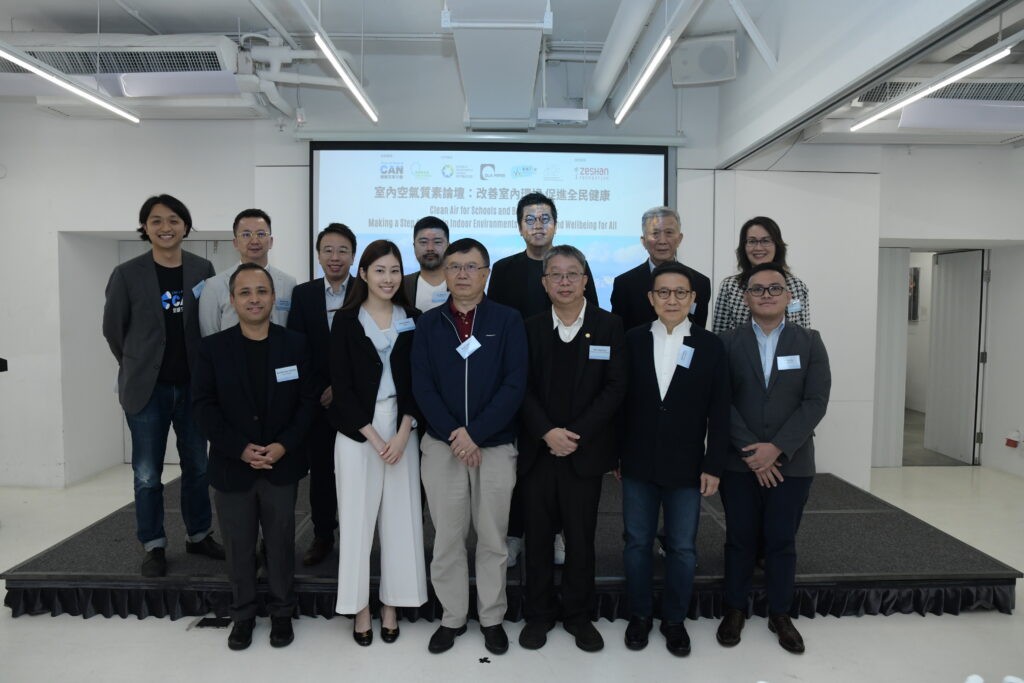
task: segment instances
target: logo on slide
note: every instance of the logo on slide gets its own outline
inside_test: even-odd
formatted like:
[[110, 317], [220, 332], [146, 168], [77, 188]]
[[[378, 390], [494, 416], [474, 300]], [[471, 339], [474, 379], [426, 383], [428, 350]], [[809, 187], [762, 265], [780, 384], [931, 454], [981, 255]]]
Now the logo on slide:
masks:
[[380, 177], [383, 179], [402, 179], [404, 176], [404, 165], [400, 162], [382, 162], [380, 165]]
[[534, 167], [526, 165], [514, 167], [511, 171], [512, 177], [519, 178], [529, 177], [535, 175], [538, 170]]
[[455, 173], [455, 169], [453, 165], [449, 164], [445, 164], [441, 170], [443, 177], [447, 178], [451, 178]]
[[505, 178], [505, 173], [496, 173], [496, 168], [494, 164], [487, 163], [487, 164], [480, 164], [479, 176], [481, 180], [489, 180], [495, 178]]

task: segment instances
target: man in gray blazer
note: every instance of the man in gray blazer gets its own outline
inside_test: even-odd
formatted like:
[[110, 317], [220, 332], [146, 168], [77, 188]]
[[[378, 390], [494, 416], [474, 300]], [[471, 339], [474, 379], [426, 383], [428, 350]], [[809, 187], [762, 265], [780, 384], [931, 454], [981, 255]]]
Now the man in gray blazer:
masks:
[[746, 615], [759, 534], [763, 532], [765, 545], [765, 572], [770, 630], [777, 635], [781, 646], [792, 653], [803, 653], [805, 644], [789, 617], [794, 589], [796, 559], [795, 538], [815, 471], [813, 431], [825, 414], [832, 382], [827, 352], [817, 331], [785, 323], [786, 308], [791, 298], [781, 266], [765, 262], [747, 272], [744, 299], [751, 312], [750, 324], [722, 333], [729, 361], [732, 389], [731, 450], [720, 487], [727, 523], [725, 554], [725, 614], [716, 634], [719, 643], [726, 647], [738, 644]]
[[191, 214], [180, 200], [165, 194], [149, 198], [142, 206], [139, 217], [141, 239], [150, 242], [153, 250], [116, 267], [107, 282], [102, 331], [118, 364], [118, 394], [131, 433], [137, 530], [137, 537], [146, 552], [141, 571], [147, 578], [166, 575], [166, 536], [163, 525], [163, 490], [161, 476], [169, 426], [174, 426], [182, 472], [181, 509], [187, 532], [186, 551], [224, 560], [224, 549], [211, 536], [211, 512], [206, 473], [206, 441], [200, 436], [193, 417], [190, 392], [191, 371], [200, 339], [196, 307], [205, 280], [215, 274], [211, 262], [183, 250], [181, 244], [192, 228]]

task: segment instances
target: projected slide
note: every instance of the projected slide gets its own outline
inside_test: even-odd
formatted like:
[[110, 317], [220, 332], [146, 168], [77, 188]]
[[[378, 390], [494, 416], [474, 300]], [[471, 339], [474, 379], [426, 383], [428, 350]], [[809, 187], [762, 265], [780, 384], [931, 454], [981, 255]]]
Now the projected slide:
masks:
[[[613, 277], [645, 260], [646, 254], [639, 242], [641, 214], [648, 208], [665, 204], [665, 148], [617, 148], [613, 151], [522, 149], [447, 149], [341, 148], [313, 143], [313, 234], [331, 222], [343, 222], [356, 232], [360, 247], [378, 238], [391, 239], [401, 247], [407, 273], [418, 269], [412, 250], [412, 227], [421, 216], [436, 215], [447, 222], [453, 239], [470, 236], [487, 245], [492, 262], [525, 249], [516, 224], [515, 209], [520, 197], [536, 190], [554, 199], [559, 217], [555, 244], [573, 244], [587, 255], [602, 306], [608, 309]], [[322, 276], [314, 255], [315, 277]]]

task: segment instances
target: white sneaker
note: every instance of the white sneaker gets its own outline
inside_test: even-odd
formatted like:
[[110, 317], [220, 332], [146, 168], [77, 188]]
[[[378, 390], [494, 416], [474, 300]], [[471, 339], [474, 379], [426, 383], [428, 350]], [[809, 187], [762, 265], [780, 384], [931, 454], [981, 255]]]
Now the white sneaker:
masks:
[[554, 546], [554, 564], [557, 566], [562, 566], [565, 562], [565, 543], [563, 534], [560, 533], [555, 535]]
[[520, 538], [508, 536], [506, 540], [508, 557], [507, 564], [508, 569], [517, 566], [518, 558], [522, 548], [522, 539]]

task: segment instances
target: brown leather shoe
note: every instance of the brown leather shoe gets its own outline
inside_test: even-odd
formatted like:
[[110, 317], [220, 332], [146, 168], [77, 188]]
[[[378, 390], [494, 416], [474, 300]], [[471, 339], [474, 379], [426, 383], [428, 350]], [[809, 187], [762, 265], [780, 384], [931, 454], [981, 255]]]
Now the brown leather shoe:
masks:
[[315, 537], [313, 541], [303, 557], [303, 565], [309, 567], [320, 563], [330, 554], [333, 549], [334, 543], [333, 537]]
[[800, 654], [804, 653], [805, 649], [804, 643], [800, 634], [792, 623], [790, 617], [785, 614], [769, 616], [769, 628], [771, 632], [777, 634], [779, 643], [783, 648], [789, 652], [796, 654]]
[[739, 643], [741, 638], [741, 632], [745, 623], [745, 615], [743, 611], [735, 608], [726, 607], [724, 614], [716, 633], [716, 638], [721, 645], [727, 647], [732, 647]]

